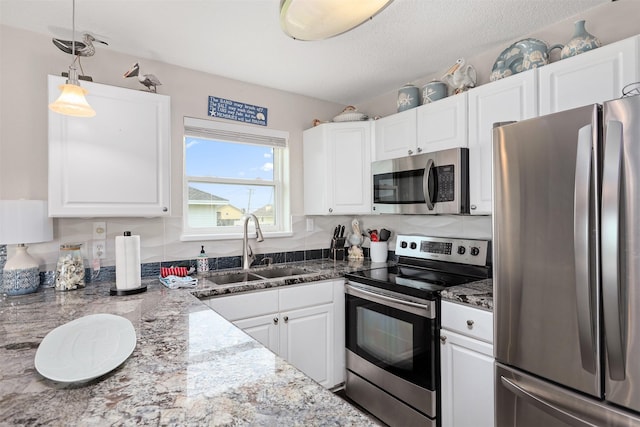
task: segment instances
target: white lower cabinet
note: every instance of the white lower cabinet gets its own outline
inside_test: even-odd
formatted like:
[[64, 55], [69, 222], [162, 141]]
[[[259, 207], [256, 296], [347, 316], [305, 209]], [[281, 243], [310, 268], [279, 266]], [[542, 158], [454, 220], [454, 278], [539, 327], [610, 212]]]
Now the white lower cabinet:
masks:
[[344, 332], [339, 333], [340, 329], [344, 329], [344, 308], [340, 313], [339, 308], [344, 306], [343, 295], [344, 280], [330, 280], [309, 283], [262, 291], [244, 293], [207, 299], [202, 301], [265, 346], [325, 387], [330, 388], [344, 381]]
[[442, 427], [493, 427], [494, 423], [493, 332], [493, 313], [461, 304], [442, 301], [441, 353], [441, 389]]

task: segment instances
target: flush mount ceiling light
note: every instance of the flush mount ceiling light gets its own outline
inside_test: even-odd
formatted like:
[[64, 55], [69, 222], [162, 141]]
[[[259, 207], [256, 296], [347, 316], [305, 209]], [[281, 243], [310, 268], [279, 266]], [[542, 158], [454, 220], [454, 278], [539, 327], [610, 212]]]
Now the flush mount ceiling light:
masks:
[[60, 86], [62, 93], [55, 102], [49, 105], [49, 109], [57, 113], [78, 117], [92, 117], [96, 115], [95, 111], [88, 103], [85, 96], [88, 92], [79, 85], [77, 70], [75, 64], [78, 59], [75, 46], [75, 0], [73, 0], [72, 13], [72, 46], [71, 53], [74, 59], [69, 67], [68, 79], [65, 84]]
[[326, 39], [346, 32], [360, 25], [377, 14], [394, 0], [281, 0], [280, 7], [280, 21], [283, 31], [294, 39], [310, 41]]

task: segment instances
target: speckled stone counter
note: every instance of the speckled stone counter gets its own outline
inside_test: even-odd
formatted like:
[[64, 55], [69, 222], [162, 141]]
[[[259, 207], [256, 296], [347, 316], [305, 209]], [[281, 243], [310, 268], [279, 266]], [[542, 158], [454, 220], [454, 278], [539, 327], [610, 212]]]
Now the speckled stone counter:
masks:
[[480, 281], [472, 282], [468, 284], [451, 287], [441, 292], [441, 296], [443, 300], [448, 300], [468, 304], [480, 308], [481, 308], [493, 311], [493, 291], [492, 278]]
[[[0, 296], [0, 425], [210, 425], [311, 426], [375, 425], [374, 421], [297, 370], [199, 301], [192, 293], [204, 296], [234, 291], [231, 286], [220, 287], [203, 276], [197, 289], [168, 290], [155, 279], [144, 280], [149, 289], [141, 294], [126, 296], [109, 296], [110, 283], [92, 284], [81, 290], [62, 292], [49, 288], [33, 294], [17, 297]], [[71, 320], [94, 313], [110, 313], [125, 317], [133, 323], [137, 337], [137, 345], [131, 356], [115, 370], [87, 383], [64, 384], [45, 379], [34, 368], [34, 358], [39, 344], [49, 331]], [[346, 270], [360, 267], [343, 264], [321, 263], [315, 280], [340, 276]]]

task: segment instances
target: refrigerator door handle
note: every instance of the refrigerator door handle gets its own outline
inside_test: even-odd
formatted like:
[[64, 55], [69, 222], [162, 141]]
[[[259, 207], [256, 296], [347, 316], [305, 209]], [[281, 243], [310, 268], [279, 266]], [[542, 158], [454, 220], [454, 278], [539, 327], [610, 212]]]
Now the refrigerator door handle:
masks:
[[508, 379], [501, 375], [500, 377], [503, 386], [515, 395], [561, 421], [571, 426], [578, 427], [598, 427], [598, 426], [587, 421], [579, 418], [569, 412], [558, 407], [538, 396], [533, 392], [529, 391], [515, 381]]
[[596, 350], [593, 321], [595, 317], [592, 312], [590, 270], [590, 241], [589, 237], [590, 193], [592, 150], [592, 142], [593, 128], [591, 124], [579, 129], [576, 157], [576, 162], [574, 196], [574, 261], [579, 340], [582, 368], [591, 373], [596, 374]]
[[601, 226], [602, 292], [606, 350], [608, 356], [610, 376], [612, 380], [625, 380], [625, 368], [622, 321], [619, 309], [620, 300], [619, 265], [620, 189], [622, 154], [623, 147], [622, 142], [622, 123], [618, 121], [607, 121], [606, 126], [602, 189]]

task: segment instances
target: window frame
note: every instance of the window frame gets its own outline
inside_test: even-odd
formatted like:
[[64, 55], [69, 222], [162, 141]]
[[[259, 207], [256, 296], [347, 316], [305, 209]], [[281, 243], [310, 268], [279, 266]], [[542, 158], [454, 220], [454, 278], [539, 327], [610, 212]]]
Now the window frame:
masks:
[[[182, 149], [183, 157], [182, 229], [181, 241], [190, 241], [238, 239], [243, 237], [243, 226], [207, 227], [190, 227], [189, 222], [189, 182], [220, 184], [232, 184], [256, 186], [274, 187], [274, 199], [275, 225], [260, 225], [264, 236], [277, 237], [293, 236], [290, 207], [289, 160], [289, 149], [288, 144], [289, 132], [252, 126], [228, 123], [218, 121], [184, 117]], [[189, 137], [233, 143], [268, 146], [274, 148], [273, 153], [274, 172], [273, 181], [268, 181], [213, 177], [187, 176], [186, 141]], [[251, 220], [248, 225], [252, 234], [256, 228]]]

